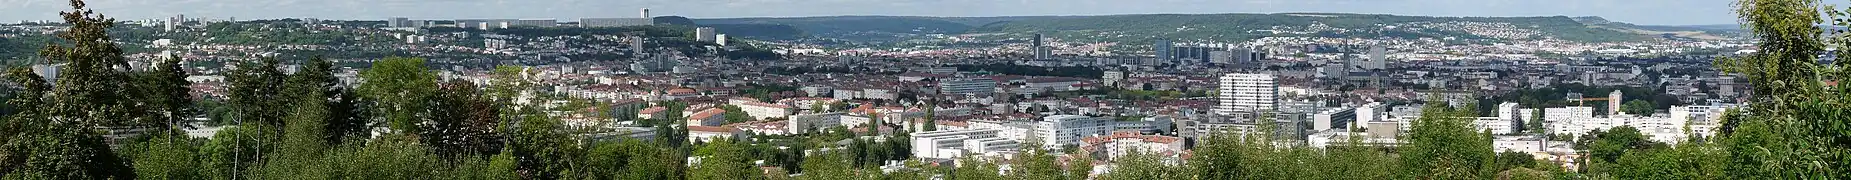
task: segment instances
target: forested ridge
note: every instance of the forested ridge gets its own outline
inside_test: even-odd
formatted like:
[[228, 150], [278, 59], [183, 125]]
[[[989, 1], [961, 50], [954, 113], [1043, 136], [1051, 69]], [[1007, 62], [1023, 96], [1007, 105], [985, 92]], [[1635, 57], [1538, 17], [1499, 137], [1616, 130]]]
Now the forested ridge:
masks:
[[[1748, 107], [1726, 113], [1720, 135], [1669, 145], [1656, 143], [1625, 126], [1589, 135], [1576, 144], [1584, 150], [1577, 169], [1565, 169], [1522, 153], [1494, 152], [1489, 133], [1475, 131], [1466, 118], [1478, 116], [1471, 106], [1453, 107], [1431, 102], [1396, 148], [1355, 143], [1323, 149], [1277, 143], [1264, 135], [1223, 134], [1200, 142], [1188, 159], [1172, 160], [1144, 154], [1117, 159], [1108, 174], [1093, 174], [1092, 158], [1075, 158], [1036, 148], [1025, 149], [1011, 160], [961, 159], [956, 166], [936, 165], [907, 157], [904, 133], [878, 141], [841, 129], [791, 136], [801, 141], [759, 142], [758, 138], [688, 143], [685, 125], [675, 119], [643, 123], [660, 130], [651, 142], [631, 139], [590, 142], [579, 141], [575, 131], [537, 106], [515, 104], [514, 97], [533, 86], [517, 81], [523, 71], [515, 67], [497, 68], [494, 83], [482, 88], [467, 82], [442, 80], [418, 58], [395, 57], [377, 61], [360, 75], [366, 82], [351, 87], [339, 84], [328, 61], [317, 58], [300, 61], [303, 70], [289, 75], [278, 70], [286, 60], [263, 58], [245, 61], [227, 75], [229, 98], [224, 102], [236, 124], [207, 139], [189, 138], [180, 131], [188, 118], [202, 113], [189, 93], [177, 56], [148, 71], [122, 71], [127, 62], [105, 31], [115, 20], [90, 11], [80, 0], [72, 0], [73, 9], [60, 15], [73, 27], [57, 36], [67, 42], [42, 49], [42, 59], [68, 65], [53, 83], [24, 68], [7, 69], [4, 78], [13, 98], [5, 100], [10, 113], [0, 123], [0, 179], [936, 179], [1632, 179], [1851, 179], [1851, 107], [1851, 89], [1837, 84], [1851, 78], [1851, 60], [1819, 65], [1815, 58], [1829, 46], [1851, 45], [1851, 41], [1834, 41], [1813, 24], [1851, 25], [1847, 14], [1808, 0], [1741, 0], [1736, 11], [1758, 40], [1759, 53], [1715, 60], [1717, 68], [1748, 79], [1755, 92]], [[111, 144], [103, 127], [130, 127], [155, 130]], [[659, 102], [676, 118], [686, 103]], [[880, 169], [890, 160], [902, 160], [896, 171]], [[844, 147], [835, 147], [843, 139], [853, 139]]]

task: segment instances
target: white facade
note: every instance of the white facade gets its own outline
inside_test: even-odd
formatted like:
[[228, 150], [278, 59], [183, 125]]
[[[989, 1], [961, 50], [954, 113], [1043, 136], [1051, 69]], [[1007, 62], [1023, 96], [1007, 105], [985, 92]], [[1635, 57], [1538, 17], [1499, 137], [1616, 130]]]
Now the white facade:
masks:
[[1504, 119], [1497, 117], [1479, 117], [1472, 122], [1473, 126], [1481, 132], [1489, 132], [1493, 134], [1506, 134], [1517, 133], [1514, 128], [1514, 121]]
[[809, 130], [816, 129], [818, 130], [843, 125], [842, 117], [849, 116], [844, 113], [827, 113], [823, 114], [809, 114], [793, 116], [788, 120], [787, 131], [788, 132], [800, 134], [803, 133], [808, 133]]
[[1048, 149], [1056, 149], [1066, 145], [1079, 145], [1080, 139], [1087, 136], [1105, 134], [1115, 129], [1116, 124], [1113, 120], [1105, 118], [1076, 115], [1054, 115], [1045, 117], [1041, 121], [1036, 123], [1036, 127], [1032, 135]]
[[1332, 123], [1342, 123], [1352, 121], [1354, 121], [1356, 117], [1356, 109], [1348, 108], [1336, 108], [1317, 113], [1313, 115], [1313, 127], [1312, 131], [1323, 131], [1333, 129], [1336, 124]]
[[695, 29], [695, 37], [697, 41], [704, 42], [716, 42], [716, 32], [715, 28], [711, 27], [700, 27]]
[[998, 130], [992, 129], [971, 129], [967, 130], [946, 130], [914, 133], [911, 140], [912, 154], [918, 158], [939, 158], [948, 159], [961, 157], [967, 154], [997, 151], [1008, 151], [1019, 147], [1019, 144], [1005, 138], [998, 137]]
[[1220, 78], [1219, 99], [1216, 110], [1223, 114], [1233, 114], [1237, 112], [1254, 112], [1274, 110], [1277, 105], [1278, 86], [1275, 81], [1276, 76], [1268, 74], [1242, 74], [1236, 73], [1224, 75]]
[[778, 104], [774, 104], [759, 102], [755, 100], [741, 100], [735, 99], [729, 101], [729, 104], [739, 107], [740, 110], [743, 111], [756, 120], [765, 120], [771, 118], [784, 118], [795, 112], [795, 108], [788, 105]]

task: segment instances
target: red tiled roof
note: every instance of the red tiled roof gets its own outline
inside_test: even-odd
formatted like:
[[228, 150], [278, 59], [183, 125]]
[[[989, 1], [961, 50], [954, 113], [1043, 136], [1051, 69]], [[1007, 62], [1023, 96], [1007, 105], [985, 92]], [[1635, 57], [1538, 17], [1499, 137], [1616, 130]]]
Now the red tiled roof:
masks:
[[711, 108], [704, 110], [689, 116], [689, 119], [704, 119], [711, 118], [715, 116], [723, 115], [726, 111], [718, 108]]
[[687, 130], [691, 132], [731, 132], [735, 129], [731, 127], [702, 126], [687, 126]]
[[666, 109], [665, 107], [657, 106], [653, 106], [641, 110], [637, 113], [642, 114], [652, 114], [659, 113], [667, 110]]

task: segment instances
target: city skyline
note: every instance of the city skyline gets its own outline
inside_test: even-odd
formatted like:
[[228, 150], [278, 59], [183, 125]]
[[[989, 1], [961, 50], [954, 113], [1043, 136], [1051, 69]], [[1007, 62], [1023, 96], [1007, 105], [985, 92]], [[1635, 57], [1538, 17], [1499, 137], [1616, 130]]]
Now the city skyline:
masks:
[[[405, 17], [415, 19], [445, 19], [500, 18], [573, 20], [590, 17], [634, 17], [638, 9], [651, 8], [657, 16], [681, 16], [695, 18], [852, 16], [866, 15], [889, 16], [987, 17], [992, 16], [1042, 16], [1140, 14], [1294, 13], [1299, 12], [1386, 14], [1428, 16], [1597, 16], [1620, 22], [1657, 25], [1707, 25], [1736, 23], [1729, 11], [1731, 0], [1699, 0], [1693, 1], [1659, 0], [1627, 1], [1583, 0], [1548, 1], [1528, 0], [1483, 1], [1439, 0], [1399, 0], [1377, 1], [1339, 0], [1306, 0], [1302, 1], [1258, 0], [1230, 1], [1184, 0], [1137, 1], [1117, 0], [1021, 0], [1006, 2], [975, 0], [926, 1], [922, 0], [831, 0], [809, 1], [769, 0], [701, 0], [679, 1], [657, 0], [542, 0], [523, 2], [499, 0], [386, 0], [373, 2], [358, 0], [303, 1], [291, 0], [256, 2], [220, 0], [145, 1], [114, 0], [89, 2], [91, 7], [121, 20], [161, 19], [177, 15], [193, 17], [253, 19], [308, 18], [366, 20], [381, 20], [391, 17]], [[56, 20], [56, 12], [65, 10], [66, 2], [54, 0], [0, 0], [0, 22]], [[1683, 9], [1667, 12], [1662, 9]]]

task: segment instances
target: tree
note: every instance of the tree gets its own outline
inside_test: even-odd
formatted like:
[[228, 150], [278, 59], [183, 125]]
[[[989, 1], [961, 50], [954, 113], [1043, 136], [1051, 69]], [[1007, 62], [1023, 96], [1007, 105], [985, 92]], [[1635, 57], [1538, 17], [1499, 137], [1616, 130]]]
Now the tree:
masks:
[[186, 139], [172, 135], [162, 135], [152, 140], [143, 142], [144, 150], [134, 157], [134, 168], [137, 178], [152, 179], [203, 179], [204, 177], [199, 175], [200, 170], [194, 143], [191, 139]]
[[[1837, 61], [1830, 65], [1820, 64], [1816, 57], [1830, 46], [1851, 45], [1841, 39], [1847, 37], [1839, 27], [1851, 24], [1851, 16], [1838, 9], [1825, 8], [1822, 14], [1821, 3], [1813, 0], [1741, 0], [1736, 3], [1736, 13], [1762, 50], [1744, 56], [1719, 58], [1714, 65], [1724, 73], [1738, 74], [1748, 81], [1754, 95], [1748, 99], [1751, 103], [1745, 109], [1726, 114], [1721, 129], [1721, 140], [1730, 162], [1723, 172], [1733, 179], [1851, 179], [1851, 174], [1842, 173], [1851, 169], [1851, 133], [1851, 128], [1843, 125], [1851, 123], [1851, 108], [1844, 108], [1844, 104], [1851, 104], [1851, 89], [1843, 85], [1826, 85], [1827, 82], [1847, 82], [1851, 76], [1851, 61]], [[1830, 18], [1831, 37], [1822, 36], [1826, 16]], [[1843, 53], [1837, 53], [1836, 58], [1851, 58]]]
[[11, 179], [135, 179], [135, 174], [129, 163], [119, 158], [93, 128], [131, 124], [136, 117], [129, 108], [134, 98], [127, 89], [132, 86], [123, 81], [127, 76], [114, 68], [128, 65], [120, 50], [104, 31], [115, 24], [115, 20], [95, 13], [85, 7], [85, 2], [74, 0], [70, 3], [73, 10], [59, 13], [71, 28], [56, 35], [69, 44], [50, 44], [38, 53], [49, 63], [64, 63], [66, 68], [55, 86], [49, 86], [36, 76], [28, 76], [29, 71], [13, 70], [8, 73], [10, 80], [23, 86], [26, 91], [9, 103], [15, 107], [37, 107], [37, 109], [15, 114], [7, 120], [10, 131], [0, 145], [0, 178]]
[[755, 119], [748, 114], [739, 107], [734, 105], [721, 105], [717, 108], [724, 110], [723, 117], [728, 124], [752, 121]]
[[695, 153], [702, 156], [699, 161], [689, 173], [689, 179], [762, 179], [763, 176], [758, 174], [755, 168], [748, 163], [748, 159], [744, 157], [741, 149], [730, 140], [721, 139], [708, 143], [696, 152], [707, 152], [705, 153]]
[[1625, 103], [1621, 106], [1621, 111], [1630, 114], [1640, 116], [1650, 116], [1655, 112], [1655, 108], [1653, 103], [1647, 101], [1641, 100], [1633, 100]]
[[440, 85], [433, 101], [430, 119], [422, 122], [429, 122], [423, 124], [420, 138], [442, 157], [450, 158], [465, 157], [499, 152], [504, 140], [497, 130], [500, 116], [498, 110], [489, 97], [484, 97], [477, 91], [477, 87], [471, 83], [459, 80], [454, 80]]
[[145, 120], [156, 121], [142, 124], [159, 124], [166, 129], [165, 132], [175, 132], [179, 129], [187, 127], [186, 122], [197, 112], [194, 108], [190, 87], [191, 83], [185, 79], [187, 75], [180, 63], [180, 59], [177, 55], [160, 61], [153, 71], [148, 72], [142, 80], [144, 85], [138, 89], [145, 92], [142, 104], [151, 110]]
[[359, 75], [366, 81], [357, 89], [378, 104], [378, 112], [384, 113], [384, 118], [391, 129], [398, 133], [418, 134], [421, 130], [417, 127], [429, 116], [430, 97], [436, 95], [436, 73], [426, 69], [424, 60], [420, 58], [389, 57], [374, 63], [371, 69], [364, 71]]
[[1103, 174], [1097, 179], [1104, 180], [1144, 180], [1167, 179], [1190, 179], [1191, 170], [1185, 167], [1181, 168], [1167, 164], [1164, 159], [1156, 155], [1142, 152], [1134, 152], [1117, 159], [1115, 168], [1108, 173]]
[[1425, 179], [1477, 179], [1490, 178], [1496, 172], [1490, 167], [1495, 159], [1488, 134], [1475, 131], [1468, 122], [1470, 117], [1475, 117], [1477, 113], [1470, 110], [1453, 109], [1444, 103], [1429, 103], [1423, 110], [1422, 116], [1413, 122], [1411, 131], [1404, 141], [1408, 142], [1401, 147], [1401, 159], [1403, 170], [1408, 173], [1402, 178]]

